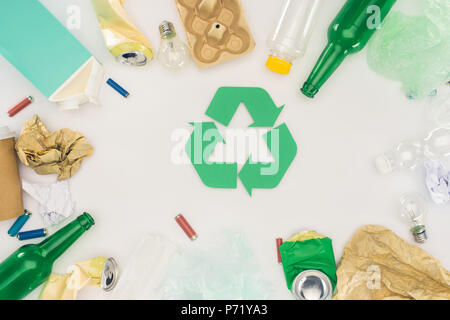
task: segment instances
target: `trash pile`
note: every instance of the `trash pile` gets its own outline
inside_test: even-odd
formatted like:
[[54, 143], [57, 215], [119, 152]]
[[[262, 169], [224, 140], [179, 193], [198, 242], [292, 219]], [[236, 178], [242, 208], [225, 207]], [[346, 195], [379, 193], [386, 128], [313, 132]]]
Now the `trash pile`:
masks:
[[[175, 215], [175, 222], [191, 241], [186, 248], [179, 248], [163, 235], [143, 235], [126, 263], [109, 256], [89, 257], [68, 267], [65, 275], [52, 272], [53, 263], [94, 225], [94, 214], [84, 213], [75, 218], [76, 204], [70, 190], [70, 178], [89, 164], [89, 157], [94, 156], [95, 141], [69, 128], [48, 128], [36, 113], [17, 135], [5, 125], [0, 125], [0, 221], [11, 220], [11, 227], [4, 232], [20, 241], [42, 238], [40, 242], [21, 246], [8, 257], [0, 258], [0, 300], [22, 299], [42, 284], [39, 300], [76, 300], [80, 291], [89, 286], [111, 291], [112, 299], [170, 299], [201, 300], [270, 299], [276, 285], [265, 280], [262, 270], [243, 233], [225, 232], [209, 243], [209, 249], [195, 245], [202, 241], [196, 230], [201, 224], [191, 225], [182, 213]], [[444, 206], [450, 199], [450, 167], [445, 161], [450, 154], [450, 109], [448, 89], [450, 75], [450, 0], [423, 0], [423, 13], [417, 16], [410, 16], [395, 10], [396, 0], [347, 0], [330, 25], [328, 31], [328, 42], [299, 92], [309, 98], [314, 98], [320, 90], [326, 90], [327, 80], [341, 69], [350, 68], [352, 62], [342, 65], [344, 60], [368, 47], [367, 62], [376, 73], [401, 82], [406, 96], [412, 99], [427, 99], [427, 110], [436, 125], [425, 137], [408, 139], [375, 158], [375, 166], [382, 175], [421, 168], [426, 172], [425, 185], [433, 202]], [[287, 288], [296, 300], [391, 299], [450, 299], [450, 274], [436, 258], [382, 226], [369, 225], [358, 229], [346, 246], [341, 260], [336, 262], [331, 238], [311, 230], [297, 233], [285, 239], [276, 238], [277, 261], [282, 267]], [[146, 66], [155, 56], [162, 66], [171, 71], [183, 69], [193, 59], [198, 68], [210, 68], [223, 63], [232, 66], [233, 60], [252, 53], [256, 43], [241, 0], [176, 0], [166, 3], [177, 9], [187, 40], [187, 45], [179, 37], [172, 22], [165, 19], [155, 26], [162, 38], [156, 55], [149, 40], [128, 15], [124, 7], [125, 0], [90, 0], [107, 49], [118, 63], [133, 67]], [[100, 89], [106, 83], [125, 99], [131, 94], [108, 75], [103, 66], [79, 40], [38, 0], [0, 2], [0, 54], [40, 91], [45, 98], [57, 104], [60, 110], [74, 110], [87, 103], [101, 104], [98, 98]], [[194, 122], [192, 134], [184, 150], [201, 182], [212, 188], [235, 189], [239, 178], [251, 197], [254, 188], [266, 193], [279, 185], [296, 157], [297, 145], [286, 123], [274, 126], [284, 106], [277, 106], [266, 89], [252, 87], [219, 87], [206, 112], [209, 117], [227, 127], [240, 104], [244, 103], [254, 121], [251, 127], [272, 128], [263, 136], [275, 162], [254, 162], [250, 157], [239, 173], [237, 163], [213, 162], [209, 159], [216, 145], [225, 141], [214, 122]], [[310, 42], [315, 40], [314, 30], [325, 7], [323, 0], [283, 0], [281, 15], [273, 16], [276, 26], [267, 43], [268, 58], [265, 67], [278, 74], [289, 75], [293, 64], [306, 53]], [[433, 213], [427, 197], [418, 194], [406, 194], [399, 198], [399, 213], [405, 218], [413, 240], [419, 245], [429, 240], [425, 216]], [[37, 215], [24, 207], [23, 191], [38, 204], [43, 227], [31, 231], [26, 223]], [[7, 110], [9, 118], [30, 109], [39, 112], [34, 97], [27, 95]], [[37, 183], [20, 178], [19, 164], [31, 169], [38, 175], [51, 175], [55, 181], [50, 183]], [[50, 226], [60, 229], [50, 235]]]

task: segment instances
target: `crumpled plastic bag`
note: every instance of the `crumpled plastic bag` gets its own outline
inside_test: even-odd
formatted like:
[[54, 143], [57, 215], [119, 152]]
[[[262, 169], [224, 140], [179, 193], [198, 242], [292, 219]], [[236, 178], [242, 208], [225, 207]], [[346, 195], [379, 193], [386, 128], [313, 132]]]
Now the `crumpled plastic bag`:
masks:
[[163, 299], [188, 300], [256, 300], [267, 299], [272, 289], [271, 285], [263, 280], [259, 270], [259, 265], [241, 233], [225, 233], [219, 237], [209, 249], [203, 250], [196, 248], [187, 249], [180, 255], [174, 259], [165, 284], [163, 288]]
[[56, 225], [73, 214], [75, 208], [75, 204], [72, 200], [68, 181], [59, 181], [52, 184], [45, 185], [43, 184], [33, 184], [23, 180], [22, 185], [23, 190], [40, 203], [40, 207], [39, 211], [43, 218], [44, 222], [48, 225]]
[[178, 248], [166, 238], [158, 235], [145, 234], [140, 237], [138, 242], [134, 247], [130, 256], [114, 290], [111, 298], [114, 300], [160, 300], [162, 295], [162, 287], [167, 275], [170, 266], [178, 252]]
[[38, 116], [34, 114], [33, 118], [25, 123], [16, 144], [16, 150], [19, 158], [24, 165], [33, 169], [39, 174], [43, 175], [48, 174], [58, 174], [58, 180], [63, 180], [72, 177], [79, 169], [84, 158], [89, 157], [93, 152], [93, 147], [86, 142], [86, 138], [80, 133], [67, 129], [61, 129], [51, 133], [42, 122]]
[[378, 73], [391, 79], [398, 80], [403, 84], [403, 89], [408, 96], [416, 99], [420, 99], [425, 97], [445, 83], [450, 80], [450, 0], [422, 0], [425, 9], [422, 16], [410, 16], [397, 11], [391, 12], [390, 16], [386, 18], [381, 28], [375, 33], [368, 46], [367, 60], [370, 67]]
[[426, 170], [426, 184], [432, 199], [435, 203], [440, 204], [444, 204], [450, 200], [450, 188], [449, 184], [450, 176], [450, 172], [440, 161], [436, 160], [428, 160], [424, 163]]
[[337, 286], [337, 292], [333, 298], [339, 300], [379, 300], [383, 299], [390, 300], [398, 299], [413, 300], [450, 299], [450, 272], [445, 269], [439, 261], [420, 248], [401, 239], [390, 230], [384, 227], [375, 225], [368, 225], [358, 230], [344, 249], [344, 253], [337, 270], [338, 281]]

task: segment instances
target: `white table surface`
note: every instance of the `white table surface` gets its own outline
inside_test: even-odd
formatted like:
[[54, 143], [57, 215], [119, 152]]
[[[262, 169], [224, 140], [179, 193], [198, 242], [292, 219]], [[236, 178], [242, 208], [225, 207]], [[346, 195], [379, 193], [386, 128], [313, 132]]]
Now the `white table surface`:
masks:
[[[93, 215], [96, 224], [55, 263], [54, 272], [64, 272], [69, 265], [99, 255], [114, 256], [123, 269], [135, 243], [143, 233], [163, 234], [181, 248], [192, 246], [173, 219], [177, 213], [183, 212], [199, 234], [197, 245], [204, 246], [213, 241], [217, 233], [225, 229], [242, 232], [247, 238], [265, 278], [273, 283], [275, 288], [272, 299], [291, 299], [281, 268], [276, 262], [275, 237], [286, 238], [297, 231], [312, 229], [332, 237], [336, 261], [340, 259], [345, 245], [357, 229], [368, 224], [379, 224], [389, 228], [403, 238], [413, 242], [407, 226], [399, 217], [398, 198], [406, 192], [419, 192], [429, 200], [430, 207], [427, 227], [430, 239], [422, 247], [450, 269], [449, 240], [449, 205], [439, 206], [432, 203], [425, 187], [423, 169], [384, 176], [378, 175], [373, 164], [374, 157], [404, 140], [424, 137], [434, 125], [424, 117], [424, 101], [408, 101], [400, 89], [400, 84], [386, 79], [371, 71], [366, 62], [366, 52], [349, 57], [313, 100], [304, 97], [299, 90], [325, 45], [328, 25], [345, 0], [326, 1], [305, 58], [296, 61], [290, 75], [281, 76], [269, 71], [264, 66], [268, 51], [265, 42], [278, 18], [281, 1], [265, 0], [242, 0], [257, 47], [251, 54], [201, 71], [193, 62], [183, 71], [175, 74], [167, 71], [155, 60], [143, 68], [132, 68], [116, 63], [105, 47], [95, 14], [88, 0], [42, 0], [44, 4], [65, 24], [67, 19], [67, 6], [75, 4], [81, 7], [81, 29], [71, 31], [104, 65], [107, 73], [132, 94], [126, 100], [106, 85], [101, 90], [101, 106], [85, 105], [75, 112], [61, 112], [1, 56], [0, 61], [1, 103], [0, 122], [19, 133], [24, 122], [37, 113], [51, 131], [66, 127], [84, 134], [95, 149], [93, 156], [84, 161], [80, 171], [70, 179], [73, 199], [77, 202], [76, 216], [86, 210]], [[174, 165], [171, 160], [171, 152], [176, 143], [170, 140], [175, 129], [191, 130], [187, 122], [209, 120], [204, 113], [216, 90], [222, 86], [256, 86], [266, 88], [278, 105], [287, 104], [277, 123], [286, 122], [298, 145], [298, 154], [280, 185], [272, 190], [256, 190], [250, 198], [239, 181], [237, 190], [214, 189], [204, 186], [191, 165]], [[131, 0], [126, 3], [127, 12], [152, 43], [156, 50], [159, 46], [158, 24], [165, 19], [173, 21], [180, 38], [186, 38], [173, 0]], [[0, 225], [0, 259], [5, 258], [22, 243], [6, 234], [13, 221], [2, 221]], [[35, 102], [13, 118], [6, 116], [6, 110], [27, 94], [35, 97]], [[20, 164], [21, 177], [30, 181], [46, 183], [56, 181], [56, 176], [41, 176]], [[229, 127], [242, 129], [252, 122], [245, 108], [241, 108]], [[89, 287], [78, 295], [84, 299], [101, 299], [109, 297], [99, 289]], [[26, 194], [23, 201], [29, 210], [38, 212], [38, 204]], [[36, 213], [25, 228], [39, 228], [44, 225]], [[27, 297], [37, 298], [40, 288]]]

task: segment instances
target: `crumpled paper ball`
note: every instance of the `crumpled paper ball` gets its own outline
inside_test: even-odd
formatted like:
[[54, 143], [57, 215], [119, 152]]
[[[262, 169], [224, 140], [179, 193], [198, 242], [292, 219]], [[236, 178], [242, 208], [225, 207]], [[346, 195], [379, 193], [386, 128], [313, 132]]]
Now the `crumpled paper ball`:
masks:
[[436, 160], [427, 160], [424, 164], [426, 171], [426, 184], [429, 191], [431, 197], [435, 203], [440, 204], [444, 204], [450, 200], [450, 184], [449, 186], [450, 178], [450, 172], [440, 161]]
[[89, 157], [93, 152], [93, 147], [86, 142], [86, 138], [81, 133], [75, 132], [67, 128], [58, 130], [51, 133], [36, 114], [33, 118], [25, 123], [16, 144], [16, 150], [19, 158], [24, 165], [33, 169], [39, 174], [43, 175], [48, 174], [58, 174], [58, 180], [63, 180], [72, 177], [79, 169], [84, 158]]

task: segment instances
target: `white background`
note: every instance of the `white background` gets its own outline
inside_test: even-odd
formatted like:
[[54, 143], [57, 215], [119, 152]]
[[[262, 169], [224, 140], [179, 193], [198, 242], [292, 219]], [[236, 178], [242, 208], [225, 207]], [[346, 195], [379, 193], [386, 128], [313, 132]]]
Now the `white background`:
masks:
[[[348, 58], [312, 101], [298, 92], [327, 41], [325, 31], [345, 0], [327, 0], [305, 57], [296, 61], [289, 76], [282, 76], [271, 72], [264, 67], [268, 52], [265, 42], [278, 18], [282, 1], [266, 0], [241, 0], [256, 42], [256, 49], [249, 55], [201, 71], [193, 63], [180, 73], [167, 72], [155, 59], [143, 68], [132, 68], [116, 63], [105, 47], [95, 14], [89, 0], [42, 0], [44, 4], [65, 24], [69, 5], [76, 4], [81, 7], [81, 29], [71, 31], [104, 65], [107, 73], [132, 94], [126, 100], [106, 85], [101, 90], [101, 106], [85, 105], [75, 112], [59, 112], [54, 104], [50, 103], [8, 62], [0, 57], [1, 107], [0, 122], [19, 133], [24, 122], [37, 113], [51, 131], [66, 127], [84, 134], [95, 149], [94, 155], [84, 161], [80, 171], [70, 180], [73, 198], [77, 203], [76, 216], [86, 210], [93, 215], [96, 224], [55, 263], [54, 272], [64, 272], [69, 265], [99, 255], [114, 256], [122, 268], [140, 235], [152, 232], [166, 236], [181, 248], [192, 245], [172, 218], [181, 211], [200, 235], [196, 245], [204, 246], [211, 242], [221, 230], [229, 229], [241, 232], [246, 236], [265, 277], [273, 283], [275, 290], [271, 297], [277, 299], [291, 299], [281, 268], [276, 262], [275, 237], [286, 238], [297, 231], [312, 229], [332, 237], [336, 261], [340, 259], [345, 245], [357, 229], [368, 224], [379, 224], [387, 227], [409, 242], [413, 242], [406, 223], [401, 220], [398, 208], [399, 197], [404, 193], [414, 191], [426, 196], [430, 204], [428, 223], [429, 242], [421, 246], [450, 269], [449, 241], [450, 205], [440, 206], [432, 204], [424, 186], [424, 169], [385, 176], [378, 175], [373, 164], [374, 157], [406, 139], [422, 138], [434, 125], [424, 117], [425, 101], [408, 101], [398, 84], [376, 74], [366, 65], [366, 51]], [[287, 104], [276, 124], [286, 122], [298, 145], [299, 153], [280, 185], [273, 190], [256, 190], [250, 198], [240, 182], [236, 190], [214, 189], [204, 186], [191, 165], [173, 165], [170, 152], [176, 143], [170, 140], [175, 129], [191, 129], [187, 122], [208, 120], [204, 113], [215, 92], [221, 86], [256, 86], [266, 88], [278, 105]], [[157, 50], [159, 46], [158, 24], [165, 19], [172, 20], [182, 40], [185, 36], [174, 2], [170, 0], [129, 0], [125, 9]], [[0, 260], [6, 257], [22, 243], [6, 234], [13, 221], [0, 222]], [[7, 118], [6, 111], [19, 100], [28, 95], [35, 97], [35, 102], [13, 118]], [[21, 165], [21, 177], [33, 182], [56, 182], [56, 176], [39, 176], [32, 170]], [[242, 129], [252, 122], [245, 108], [241, 108], [229, 127]], [[99, 289], [90, 288], [80, 293], [80, 298], [101, 299], [109, 296]], [[42, 222], [37, 214], [26, 224], [27, 229], [43, 227]], [[39, 204], [25, 195], [25, 207], [37, 212]], [[396, 6], [413, 11], [400, 1]], [[38, 297], [39, 288], [27, 297]]]

